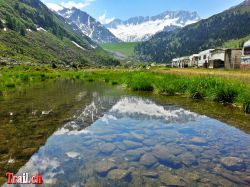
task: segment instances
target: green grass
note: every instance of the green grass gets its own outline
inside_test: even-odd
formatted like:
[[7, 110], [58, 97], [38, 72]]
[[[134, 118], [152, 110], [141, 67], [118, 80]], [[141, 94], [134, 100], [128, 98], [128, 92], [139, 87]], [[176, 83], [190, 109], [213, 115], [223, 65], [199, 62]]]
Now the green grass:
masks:
[[4, 68], [0, 70], [0, 95], [5, 95], [10, 90], [22, 88], [31, 83], [37, 83], [62, 78], [66, 78], [84, 80], [89, 82], [102, 81], [107, 84], [114, 85], [124, 85], [124, 87], [133, 91], [145, 91], [163, 95], [180, 95], [192, 98], [196, 100], [199, 99], [204, 99], [213, 102], [228, 104], [235, 104], [241, 107], [245, 112], [250, 113], [250, 87], [249, 83], [244, 83], [238, 80], [229, 80], [222, 77], [205, 75], [194, 76], [162, 73], [152, 72], [141, 70], [113, 69], [101, 69], [81, 70], [77, 71], [72, 69], [70, 70], [54, 69], [43, 66], [38, 67], [32, 66], [18, 66], [13, 68]]
[[121, 53], [127, 57], [135, 56], [134, 55], [134, 50], [135, 46], [139, 43], [137, 42], [125, 42], [123, 43], [109, 44], [105, 44], [101, 45], [102, 48], [108, 51], [117, 52]]
[[247, 36], [239, 39], [230, 40], [224, 43], [223, 47], [228, 48], [242, 48], [245, 42], [249, 40], [250, 40], [250, 35]]

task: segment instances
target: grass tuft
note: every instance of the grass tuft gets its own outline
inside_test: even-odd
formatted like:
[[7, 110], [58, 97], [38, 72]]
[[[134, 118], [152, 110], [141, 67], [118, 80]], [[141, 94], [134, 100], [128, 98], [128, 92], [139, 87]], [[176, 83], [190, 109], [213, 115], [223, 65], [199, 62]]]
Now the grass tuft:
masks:
[[154, 90], [154, 87], [150, 78], [147, 74], [143, 73], [138, 73], [140, 74], [137, 74], [133, 76], [132, 76], [130, 80], [127, 80], [127, 84], [128, 88], [132, 89], [134, 91], [149, 91], [149, 92]]
[[229, 86], [224, 86], [226, 85], [220, 87], [219, 86], [215, 92], [215, 96], [214, 101], [222, 103], [234, 103], [235, 100], [238, 95], [239, 94], [237, 89], [233, 87]]

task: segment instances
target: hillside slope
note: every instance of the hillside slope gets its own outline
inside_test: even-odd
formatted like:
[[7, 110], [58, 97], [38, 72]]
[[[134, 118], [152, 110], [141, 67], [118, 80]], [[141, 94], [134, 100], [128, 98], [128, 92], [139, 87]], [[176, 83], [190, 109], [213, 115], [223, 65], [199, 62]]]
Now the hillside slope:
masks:
[[74, 27], [66, 23], [65, 19], [49, 10], [43, 3], [38, 0], [2, 0], [0, 4], [0, 57], [1, 61], [6, 61], [6, 59], [13, 59], [19, 62], [24, 62], [45, 63], [49, 64], [53, 63], [66, 65], [68, 64], [97, 65], [119, 63], [110, 59], [107, 53], [88, 37], [84, 35], [78, 29], [73, 29]]
[[82, 33], [89, 37], [96, 42], [100, 44], [107, 43], [115, 43], [122, 42], [117, 38], [107, 29], [99, 22], [85, 12], [82, 11], [76, 8], [70, 8], [72, 9], [65, 8], [63, 9], [58, 11], [57, 13], [65, 18], [71, 25], [72, 23], [78, 26]]
[[144, 60], [151, 60], [162, 63], [171, 61], [172, 58], [193, 54], [205, 49], [218, 47], [223, 46], [225, 42], [233, 39], [237, 39], [245, 37], [250, 34], [250, 29], [249, 25], [250, 21], [250, 0], [242, 2], [241, 4], [209, 18], [196, 23], [177, 30], [174, 32], [161, 32], [152, 37], [149, 41], [139, 44], [135, 49], [135, 54]]
[[135, 56], [134, 55], [134, 50], [135, 46], [139, 43], [137, 42], [129, 42], [127, 43], [124, 42], [120, 43], [116, 43], [108, 44], [110, 43], [103, 44], [100, 46], [104, 49], [111, 52], [118, 52], [122, 54], [123, 56], [127, 58]]

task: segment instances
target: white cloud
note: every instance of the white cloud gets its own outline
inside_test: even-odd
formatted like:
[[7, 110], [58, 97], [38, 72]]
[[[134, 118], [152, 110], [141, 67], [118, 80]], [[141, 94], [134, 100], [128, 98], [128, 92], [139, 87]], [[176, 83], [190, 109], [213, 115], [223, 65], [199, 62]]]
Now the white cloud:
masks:
[[45, 3], [48, 8], [55, 11], [58, 11], [63, 9], [63, 7], [57, 4], [53, 3]]
[[94, 1], [96, 0], [82, 0], [81, 2], [69, 1], [64, 1], [57, 3], [59, 4], [48, 2], [51, 0], [43, 0], [43, 1], [46, 5], [46, 6], [52, 10], [57, 11], [63, 9], [64, 7], [67, 8], [71, 8], [76, 7], [74, 8], [82, 9], [88, 6]]
[[98, 21], [99, 19], [100, 23], [104, 24], [107, 24], [111, 22], [116, 18], [113, 17], [109, 18], [106, 16], [107, 12], [106, 10], [104, 13], [104, 14], [99, 17], [98, 16]]
[[61, 2], [60, 5], [66, 8], [71, 8], [76, 7], [74, 8], [82, 9], [90, 5], [94, 0], [85, 0], [85, 1], [77, 3], [78, 2], [71, 1], [65, 2]]

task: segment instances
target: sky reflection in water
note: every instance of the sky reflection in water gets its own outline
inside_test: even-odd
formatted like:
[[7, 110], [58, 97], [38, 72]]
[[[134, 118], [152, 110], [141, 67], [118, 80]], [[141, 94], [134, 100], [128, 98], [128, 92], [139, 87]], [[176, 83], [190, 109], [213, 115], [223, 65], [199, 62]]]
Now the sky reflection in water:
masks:
[[[181, 186], [203, 185], [208, 184], [216, 186], [246, 186], [250, 185], [250, 136], [239, 130], [213, 119], [193, 113], [171, 105], [161, 106], [147, 99], [136, 97], [124, 97], [115, 102], [111, 109], [107, 105], [107, 99], [99, 97], [86, 107], [77, 119], [66, 124], [52, 135], [44, 146], [35, 154], [31, 158], [27, 164], [19, 170], [19, 173], [28, 172], [32, 174], [40, 173], [43, 177], [45, 183], [54, 186], [148, 186], [170, 185]], [[86, 121], [93, 121], [92, 125], [85, 129], [80, 126]], [[96, 116], [100, 117], [95, 121]]]

